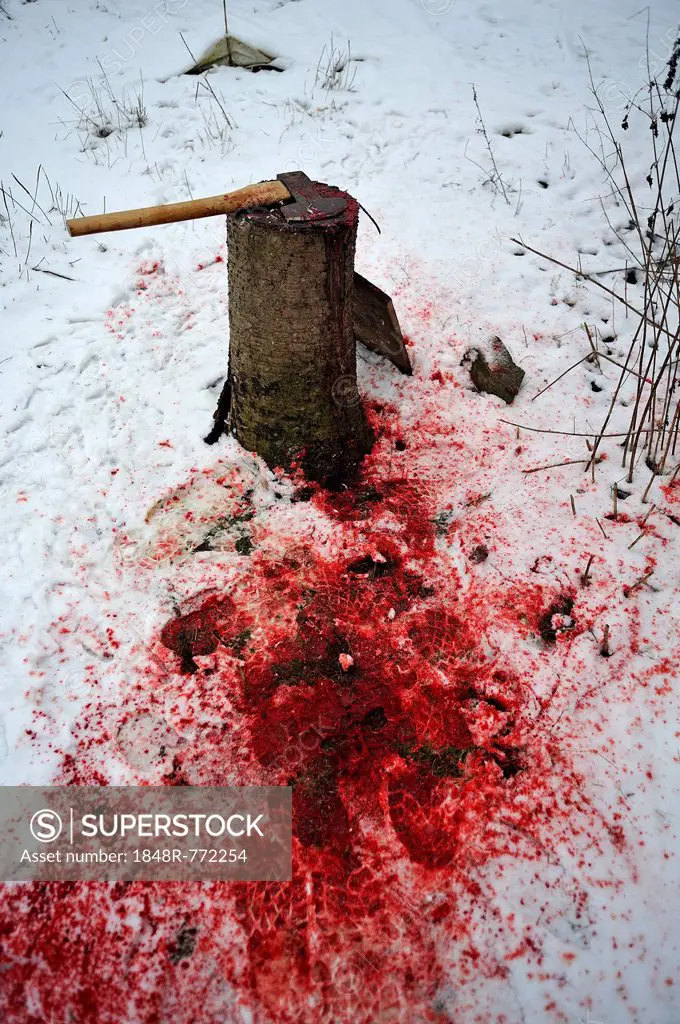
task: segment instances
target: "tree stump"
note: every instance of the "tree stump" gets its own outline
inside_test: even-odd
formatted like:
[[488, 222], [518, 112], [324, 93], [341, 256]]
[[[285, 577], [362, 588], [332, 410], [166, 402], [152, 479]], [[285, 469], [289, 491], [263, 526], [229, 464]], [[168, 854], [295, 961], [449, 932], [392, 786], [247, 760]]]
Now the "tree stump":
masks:
[[351, 474], [371, 445], [372, 437], [364, 415], [356, 380], [356, 348], [353, 327], [353, 270], [359, 207], [352, 197], [321, 183], [317, 184], [321, 195], [347, 197], [347, 207], [341, 215], [310, 221], [288, 222], [278, 209], [261, 208], [238, 212], [227, 217], [230, 341], [229, 380], [231, 399], [230, 426], [242, 446], [261, 455], [271, 468], [300, 465], [310, 479], [332, 484]]

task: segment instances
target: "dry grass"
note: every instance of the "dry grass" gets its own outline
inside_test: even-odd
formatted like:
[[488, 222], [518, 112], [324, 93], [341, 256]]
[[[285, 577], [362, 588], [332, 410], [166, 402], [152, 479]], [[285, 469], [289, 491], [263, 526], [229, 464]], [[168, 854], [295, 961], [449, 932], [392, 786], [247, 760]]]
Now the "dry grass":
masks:
[[[676, 131], [680, 101], [678, 70], [680, 39], [678, 35], [663, 73], [648, 80], [626, 107], [620, 124], [614, 125], [590, 73], [591, 89], [595, 102], [597, 149], [581, 138], [603, 170], [610, 191], [601, 200], [601, 209], [621, 249], [623, 266], [612, 284], [529, 246], [520, 239], [513, 240], [610, 296], [634, 323], [633, 337], [620, 368], [620, 374], [600, 431], [593, 445], [587, 469], [595, 463], [600, 445], [618, 403], [625, 400], [632, 410], [622, 446], [622, 460], [630, 483], [644, 465], [652, 473], [643, 495], [645, 501], [656, 476], [677, 470], [680, 413], [680, 170], [678, 162]], [[630, 130], [633, 119], [642, 119], [649, 133], [649, 160], [647, 174], [637, 176], [627, 163], [622, 137]], [[590, 360], [606, 357], [589, 333]], [[634, 294], [628, 289], [635, 279], [638, 289]], [[609, 213], [612, 209], [617, 211], [616, 224]]]
[[104, 140], [115, 133], [121, 134], [131, 129], [137, 128], [141, 130], [148, 122], [148, 115], [144, 100], [144, 84], [140, 74], [140, 89], [131, 93], [124, 89], [118, 95], [100, 63], [101, 78], [97, 80], [90, 78], [86, 80], [84, 94], [76, 98], [67, 91], [61, 91], [78, 116], [75, 120], [66, 123], [79, 132]]
[[325, 91], [354, 91], [354, 85], [357, 71], [355, 59], [351, 56], [351, 45], [348, 39], [346, 49], [335, 45], [333, 36], [331, 36], [330, 42], [324, 46], [317, 65], [314, 86], [319, 86]]
[[9, 269], [15, 268], [19, 277], [36, 271], [62, 277], [66, 275], [43, 266], [45, 255], [37, 261], [34, 255], [35, 247], [46, 249], [54, 223], [77, 216], [82, 211], [80, 203], [72, 193], [64, 192], [58, 182], [52, 183], [44, 169], [39, 165], [34, 184], [30, 186], [13, 174], [8, 181], [0, 181], [0, 265]]

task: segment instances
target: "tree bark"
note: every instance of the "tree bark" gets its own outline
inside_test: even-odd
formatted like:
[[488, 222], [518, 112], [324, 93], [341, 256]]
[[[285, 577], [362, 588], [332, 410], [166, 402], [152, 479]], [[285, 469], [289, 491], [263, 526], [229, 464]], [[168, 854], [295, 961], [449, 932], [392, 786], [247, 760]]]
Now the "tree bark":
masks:
[[[356, 379], [356, 350], [353, 326], [353, 268], [359, 204], [347, 195], [347, 209], [338, 216], [310, 222], [288, 223], [279, 210], [263, 208], [235, 213], [227, 217], [230, 334], [229, 383], [231, 387], [230, 425], [238, 440], [246, 449], [257, 452], [272, 468], [301, 466], [309, 478], [332, 484], [351, 474], [370, 447], [372, 440], [359, 396]], [[329, 186], [318, 184], [323, 195], [346, 196]]]

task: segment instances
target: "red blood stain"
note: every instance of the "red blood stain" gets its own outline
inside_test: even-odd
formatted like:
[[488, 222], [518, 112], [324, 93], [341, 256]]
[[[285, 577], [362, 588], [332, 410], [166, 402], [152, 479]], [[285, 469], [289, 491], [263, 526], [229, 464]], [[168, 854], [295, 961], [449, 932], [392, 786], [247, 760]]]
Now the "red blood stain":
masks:
[[[621, 827], [601, 820], [583, 793], [583, 780], [551, 729], [551, 708], [559, 683], [548, 699], [536, 696], [531, 670], [520, 673], [488, 642], [489, 631], [500, 627], [532, 651], [527, 660], [536, 672], [582, 632], [576, 595], [534, 575], [529, 582], [492, 582], [482, 574], [464, 580], [438, 550], [437, 508], [416, 481], [366, 473], [357, 484], [335, 493], [309, 487], [308, 500], [343, 533], [333, 555], [303, 544], [276, 557], [253, 554], [243, 585], [227, 594], [211, 594], [165, 624], [116, 727], [142, 713], [169, 715], [182, 738], [163, 780], [168, 784], [291, 784], [294, 792], [294, 877], [292, 883], [25, 885], [5, 893], [0, 929], [7, 955], [0, 1003], [6, 1020], [22, 1024], [55, 1019], [82, 1022], [238, 1021], [247, 1010], [255, 1022], [455, 1021], [461, 1019], [450, 989], [474, 976], [503, 979], [508, 969], [504, 959], [478, 941], [479, 920], [511, 937], [508, 958], [526, 949], [540, 964], [540, 943], [502, 915], [482, 880], [484, 866], [511, 858], [539, 866], [562, 849], [579, 852], [583, 833], [595, 851], [622, 845]], [[77, 754], [63, 759], [61, 781], [105, 784], [96, 750], [113, 742], [104, 708], [91, 705], [82, 716]], [[586, 914], [586, 897], [574, 882], [574, 922]], [[471, 1009], [466, 1021], [486, 1019]]]
[[214, 259], [207, 263], [200, 263], [196, 266], [197, 271], [201, 271], [207, 267], [217, 264], [220, 264], [224, 262], [224, 258], [220, 255], [217, 255]]
[[232, 604], [227, 598], [219, 599], [212, 597], [205, 602], [198, 611], [170, 620], [161, 631], [161, 643], [167, 648], [175, 652], [181, 658], [181, 671], [190, 673], [197, 672], [197, 667], [193, 657], [213, 653], [222, 642], [220, 630], [229, 627]]
[[163, 267], [159, 260], [155, 260], [153, 261], [145, 261], [140, 264], [137, 271], [140, 274], [149, 276], [155, 274], [160, 270], [163, 271]]

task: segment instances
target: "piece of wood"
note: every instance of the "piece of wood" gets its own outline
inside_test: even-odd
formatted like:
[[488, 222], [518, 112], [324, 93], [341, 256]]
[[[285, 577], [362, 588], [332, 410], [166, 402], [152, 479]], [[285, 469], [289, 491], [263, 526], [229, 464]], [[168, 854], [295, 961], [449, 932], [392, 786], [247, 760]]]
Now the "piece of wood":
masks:
[[280, 210], [261, 208], [228, 216], [227, 229], [230, 337], [229, 344], [229, 378], [232, 391], [228, 425], [245, 450], [257, 452], [271, 467], [301, 467], [308, 477], [335, 487], [355, 470], [372, 441], [356, 383], [356, 346], [353, 328], [353, 269], [359, 207], [353, 197], [317, 182], [320, 197], [346, 197], [348, 205], [341, 214], [312, 221], [287, 222]]
[[515, 364], [509, 351], [498, 336], [494, 336], [491, 340], [488, 353], [475, 348], [465, 353], [464, 362], [470, 362], [470, 372], [473, 382], [479, 391], [499, 397], [508, 404], [511, 404], [518, 393], [526, 372]]
[[386, 357], [404, 374], [411, 375], [412, 369], [397, 316], [391, 299], [386, 293], [356, 272], [354, 278], [353, 324], [355, 336], [368, 348]]
[[65, 222], [71, 236], [77, 236], [150, 226], [227, 214], [243, 209], [260, 206], [269, 206], [292, 198], [289, 191], [281, 181], [275, 180], [247, 186], [234, 192], [196, 200], [72, 219]]

